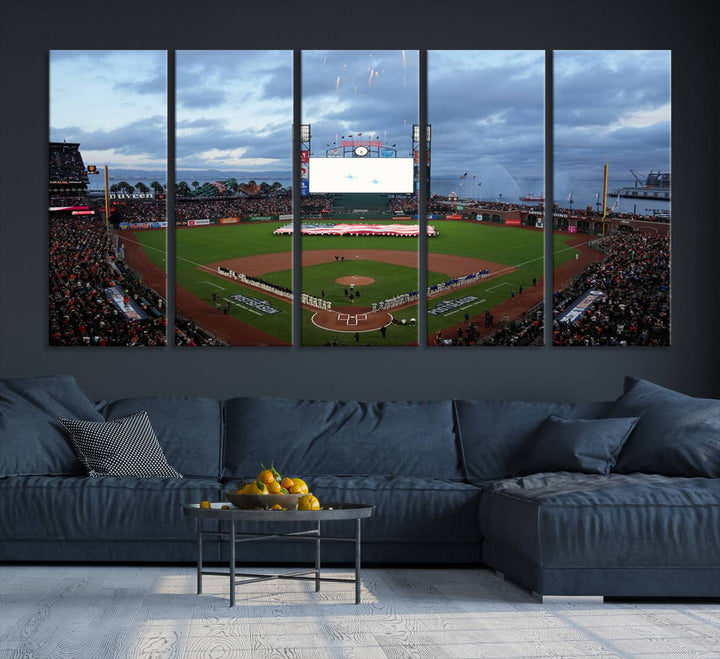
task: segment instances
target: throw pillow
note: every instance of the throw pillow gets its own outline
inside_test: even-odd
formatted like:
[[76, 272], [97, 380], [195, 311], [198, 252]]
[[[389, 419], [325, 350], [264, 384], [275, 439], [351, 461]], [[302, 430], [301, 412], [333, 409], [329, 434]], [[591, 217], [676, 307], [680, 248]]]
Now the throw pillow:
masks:
[[565, 419], [551, 414], [530, 437], [528, 450], [516, 476], [547, 472], [563, 471], [596, 474], [608, 474], [616, 462], [618, 455], [633, 429], [638, 421], [638, 417], [593, 419], [589, 420], [577, 419]]
[[144, 478], [157, 477], [183, 477], [169, 465], [150, 423], [147, 413], [144, 411], [134, 415], [105, 422], [91, 422], [69, 419], [59, 419], [69, 434], [70, 440], [80, 461], [86, 468], [89, 476], [131, 476]]
[[460, 441], [468, 481], [477, 484], [510, 477], [517, 472], [523, 460], [529, 438], [551, 414], [567, 419], [595, 419], [601, 417], [610, 402], [552, 403], [548, 402], [468, 400], [456, 400], [457, 420], [457, 431]]
[[720, 478], [720, 400], [695, 398], [637, 378], [627, 377], [625, 381], [625, 392], [605, 412], [605, 416], [640, 416], [639, 421], [631, 437], [623, 448], [613, 471], [620, 473], [640, 472], [672, 476]]

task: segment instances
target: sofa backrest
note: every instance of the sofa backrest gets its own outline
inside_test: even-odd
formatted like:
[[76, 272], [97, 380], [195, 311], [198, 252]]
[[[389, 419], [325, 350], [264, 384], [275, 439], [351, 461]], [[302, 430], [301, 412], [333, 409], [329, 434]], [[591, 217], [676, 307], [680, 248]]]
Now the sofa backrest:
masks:
[[77, 459], [66, 438], [66, 432], [58, 421], [60, 417], [93, 421], [102, 421], [102, 416], [97, 412], [93, 403], [81, 390], [73, 377], [66, 375], [44, 377], [9, 379], [0, 379], [0, 476], [39, 475], [62, 476], [84, 474], [85, 470]]
[[272, 462], [281, 473], [300, 477], [320, 475], [397, 475], [462, 480], [462, 474], [451, 401], [376, 402], [303, 400], [284, 398], [262, 397], [252, 398], [245, 397], [228, 400], [226, 404], [226, 440], [223, 476], [227, 479], [245, 479], [255, 477], [261, 469], [261, 463], [268, 467]]
[[514, 474], [521, 465], [527, 440], [532, 433], [552, 414], [569, 419], [594, 419], [600, 417], [611, 402], [591, 402], [567, 403], [476, 400], [455, 400], [458, 423], [458, 433], [466, 471], [465, 477], [471, 482], [481, 482], [506, 478]]
[[129, 416], [142, 411], [147, 412], [153, 429], [170, 465], [186, 477], [220, 478], [223, 430], [222, 402], [212, 398], [189, 396], [152, 396], [123, 399], [105, 404], [100, 408], [105, 419], [110, 420]]

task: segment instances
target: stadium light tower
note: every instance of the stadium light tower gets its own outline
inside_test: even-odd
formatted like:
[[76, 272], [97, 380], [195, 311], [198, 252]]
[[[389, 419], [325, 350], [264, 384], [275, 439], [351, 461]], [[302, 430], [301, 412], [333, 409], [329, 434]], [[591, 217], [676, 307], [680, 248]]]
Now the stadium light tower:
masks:
[[311, 124], [300, 124], [300, 155], [301, 183], [300, 196], [309, 196], [309, 160], [311, 148]]

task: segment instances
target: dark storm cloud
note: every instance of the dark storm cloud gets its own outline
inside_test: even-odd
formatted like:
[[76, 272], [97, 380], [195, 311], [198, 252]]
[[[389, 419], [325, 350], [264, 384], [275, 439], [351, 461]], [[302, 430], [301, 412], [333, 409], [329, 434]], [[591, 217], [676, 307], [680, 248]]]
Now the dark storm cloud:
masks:
[[402, 50], [369, 52], [353, 51], [317, 51], [303, 53], [302, 83], [303, 121], [311, 123], [314, 137], [322, 144], [333, 141], [336, 135], [374, 132], [382, 137], [386, 131], [392, 141], [401, 142], [409, 150], [412, 124], [417, 122], [417, 51], [407, 51], [403, 60]]
[[213, 89], [209, 88], [197, 89], [190, 89], [184, 90], [176, 96], [178, 105], [189, 108], [212, 108], [227, 101], [227, 93], [221, 89]]
[[284, 66], [278, 70], [261, 71], [262, 74], [267, 73], [268, 79], [261, 84], [261, 94], [263, 98], [279, 100], [285, 102], [292, 101], [292, 95], [293, 91], [292, 82], [292, 70]]
[[[273, 123], [273, 117], [262, 114], [261, 107], [281, 107], [292, 104], [292, 51], [179, 51], [177, 57], [177, 77], [178, 127], [177, 150], [180, 167], [187, 168], [215, 167], [219, 165], [207, 161], [207, 152], [213, 152], [213, 157], [222, 159], [222, 152], [236, 152], [241, 149], [243, 159], [256, 158], [282, 159], [289, 170], [291, 110], [285, 112], [287, 121]], [[259, 116], [257, 126], [241, 130], [233, 128], [233, 124], [252, 125], [255, 114]]]
[[286, 98], [292, 94], [291, 81], [292, 51], [178, 51], [177, 58], [176, 77], [178, 97], [203, 89], [213, 89], [216, 93], [222, 90], [226, 92], [233, 87], [251, 87], [254, 94], [269, 98]]
[[115, 85], [115, 89], [120, 92], [127, 91], [140, 94], [165, 94], [167, 87], [167, 77], [164, 71], [151, 78], [143, 80], [128, 82], [122, 82]]
[[81, 143], [81, 151], [96, 150], [112, 150], [119, 154], [127, 155], [144, 154], [154, 159], [164, 159], [167, 151], [166, 141], [167, 133], [165, 116], [153, 116], [109, 131], [89, 131], [76, 127], [51, 127], [51, 141], [60, 141], [64, 139]]
[[[466, 51], [449, 55], [441, 51], [429, 51], [429, 120], [433, 128], [433, 174], [452, 177], [493, 163], [518, 177], [542, 177], [545, 147], [544, 53]], [[669, 125], [665, 118], [651, 112], [669, 103], [669, 53], [597, 53], [561, 51], [555, 53], [554, 125], [556, 173], [568, 177], [595, 177], [608, 157], [614, 173], [669, 167]], [[258, 127], [238, 129], [236, 118], [252, 120], [254, 111], [289, 107], [292, 93], [292, 53], [288, 51], [177, 51], [178, 153], [182, 167], [203, 167], [202, 152], [244, 150], [242, 158], [273, 158], [289, 163], [291, 112], [275, 117], [258, 114]], [[399, 156], [410, 155], [412, 124], [417, 122], [418, 68], [417, 51], [305, 51], [302, 58], [302, 121], [312, 123], [313, 149], [317, 157], [341, 135], [375, 133], [397, 147]], [[165, 154], [165, 132], [156, 121], [141, 120], [119, 130], [82, 133], [73, 129], [53, 130], [55, 134], [85, 143], [85, 148], [120, 148], [125, 152]], [[133, 94], [161, 93], [165, 84], [161, 60], [139, 80], [121, 84]], [[87, 56], [87, 53], [53, 51], [53, 60]]]
[[555, 149], [554, 154], [556, 182], [569, 189], [577, 189], [587, 182], [600, 180], [603, 165], [608, 162], [610, 178], [628, 185], [632, 182], [630, 170], [634, 170], [642, 177], [652, 168], [670, 172], [670, 124], [661, 113], [653, 112], [670, 104], [670, 57], [667, 51], [643, 52], [610, 52], [602, 53], [561, 51], [554, 54], [555, 65], [554, 118]]
[[504, 54], [475, 52], [458, 53], [458, 59], [450, 59], [441, 52], [430, 52], [429, 57], [428, 118], [433, 128], [433, 171], [438, 175], [457, 175], [466, 171], [485, 170], [490, 162], [510, 171], [516, 176], [538, 176], [542, 174], [544, 154], [544, 65], [542, 53], [528, 59], [511, 53]]
[[177, 141], [177, 154], [182, 163], [182, 168], [200, 168], [207, 165], [199, 154], [214, 149], [221, 150], [232, 150], [242, 147], [245, 151], [242, 158], [269, 158], [284, 161], [283, 166], [290, 167], [291, 147], [290, 132], [286, 123], [267, 127], [267, 132], [262, 135], [255, 134], [251, 132], [238, 132], [228, 131], [223, 121], [201, 121], [199, 122], [183, 122], [187, 128], [188, 124], [203, 125], [204, 130], [179, 137]]

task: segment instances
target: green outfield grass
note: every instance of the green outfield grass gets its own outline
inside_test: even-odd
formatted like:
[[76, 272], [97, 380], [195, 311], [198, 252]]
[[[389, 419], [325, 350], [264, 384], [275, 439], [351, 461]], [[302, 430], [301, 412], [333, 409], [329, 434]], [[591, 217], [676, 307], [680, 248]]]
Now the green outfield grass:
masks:
[[[267, 300], [282, 313], [269, 315], [253, 313], [245, 308], [233, 306], [230, 314], [267, 333], [287, 341], [292, 340], [290, 304], [245, 287], [200, 266], [242, 256], [292, 251], [292, 236], [273, 236], [273, 230], [288, 223], [281, 221], [207, 227], [178, 228], [176, 235], [176, 282], [213, 306], [212, 292], [222, 298], [237, 293]], [[428, 315], [428, 332], [433, 332], [462, 322], [465, 311], [476, 316], [510, 298], [510, 290], [518, 292], [521, 284], [526, 291], [532, 286], [533, 276], [539, 281], [543, 274], [543, 232], [477, 223], [430, 220], [441, 235], [427, 240], [429, 252], [478, 258], [517, 267], [515, 271], [429, 301], [428, 307], [431, 311], [440, 301], [472, 296], [477, 298], [466, 307], [440, 316]], [[302, 240], [303, 251], [330, 249], [348, 257], [345, 262], [334, 262], [304, 267], [302, 273], [302, 291], [319, 298], [325, 289], [325, 298], [336, 307], [350, 304], [344, 296], [345, 287], [335, 283], [336, 278], [348, 275], [360, 275], [375, 278], [374, 284], [355, 288], [362, 294], [355, 304], [362, 306], [417, 289], [417, 269], [366, 260], [349, 260], [353, 250], [376, 249], [418, 251], [418, 239], [378, 236], [358, 237], [304, 236]], [[394, 345], [416, 342], [416, 329], [408, 326], [391, 326], [384, 340], [378, 331], [361, 334], [361, 344]], [[165, 231], [147, 231], [135, 233], [151, 261], [164, 269]], [[315, 327], [311, 322], [312, 312], [304, 310], [302, 327], [303, 345], [323, 345], [332, 338], [333, 333]], [[554, 235], [555, 268], [575, 257], [575, 250], [566, 244], [574, 235]], [[286, 270], [265, 274], [264, 279], [291, 288], [292, 271]], [[417, 317], [417, 305], [392, 314], [399, 319]], [[449, 279], [446, 273], [428, 272], [428, 283], [432, 285]], [[353, 343], [352, 334], [337, 334], [341, 342]]]

